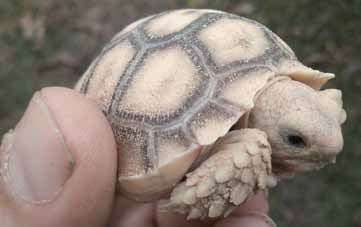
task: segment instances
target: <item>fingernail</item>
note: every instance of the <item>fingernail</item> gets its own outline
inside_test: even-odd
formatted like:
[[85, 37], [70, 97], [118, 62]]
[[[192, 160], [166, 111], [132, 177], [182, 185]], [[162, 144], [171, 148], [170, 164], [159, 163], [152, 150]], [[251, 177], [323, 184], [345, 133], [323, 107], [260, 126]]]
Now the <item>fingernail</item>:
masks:
[[273, 219], [266, 214], [262, 213], [263, 212], [252, 211], [250, 212], [249, 212], [244, 216], [252, 217], [256, 218], [264, 222], [270, 227], [277, 227], [277, 225], [273, 220]]
[[32, 99], [24, 115], [10, 136], [11, 140], [7, 140], [9, 144], [5, 148], [6, 157], [3, 164], [5, 168], [5, 177], [11, 191], [15, 196], [24, 200], [30, 203], [45, 203], [53, 201], [61, 192], [68, 179], [71, 177], [75, 163], [74, 159], [67, 146], [61, 131], [56, 120], [49, 109], [40, 92], [37, 92]]

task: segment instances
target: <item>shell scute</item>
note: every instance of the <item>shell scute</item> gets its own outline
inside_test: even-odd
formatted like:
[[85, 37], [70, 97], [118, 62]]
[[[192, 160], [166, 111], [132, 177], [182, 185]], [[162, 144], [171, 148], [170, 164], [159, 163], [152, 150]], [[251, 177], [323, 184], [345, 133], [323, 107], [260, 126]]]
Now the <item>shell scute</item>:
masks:
[[[210, 52], [214, 61], [219, 65], [225, 65], [235, 61], [241, 60], [246, 61], [264, 54], [266, 49], [270, 47], [270, 43], [267, 39], [263, 30], [260, 28], [246, 21], [239, 19], [222, 18], [206, 28], [200, 31], [199, 38], [205, 45]], [[227, 33], [227, 36], [223, 35]]]
[[95, 59], [83, 77], [83, 85], [81, 89], [85, 92], [87, 96], [96, 101], [104, 110], [108, 110], [112, 101], [112, 96], [116, 89], [119, 80], [121, 80], [129, 63], [135, 55], [137, 51], [131, 44], [129, 41], [125, 40], [126, 41], [121, 42], [116, 45], [111, 49], [102, 54]]
[[165, 49], [161, 49], [150, 54], [144, 60], [137, 71], [133, 74], [125, 93], [121, 98], [118, 107], [118, 112], [126, 112], [144, 116], [149, 119], [149, 123], [153, 122], [158, 123], [157, 119], [164, 119], [164, 122], [173, 120], [173, 114], [182, 113], [193, 100], [199, 96], [199, 92], [207, 79], [204, 77], [185, 52], [180, 46], [175, 45]]
[[117, 143], [118, 151], [120, 154], [118, 157], [118, 167], [119, 177], [124, 177], [145, 174], [149, 169], [153, 167], [152, 158], [147, 154], [148, 148], [148, 135], [146, 131], [135, 127], [123, 126], [119, 125], [119, 126], [113, 128], [114, 135]]
[[216, 139], [223, 135], [225, 135], [231, 127], [231, 126], [235, 124], [240, 117], [242, 113], [240, 112], [234, 112], [228, 111], [223, 108], [215, 103], [209, 103], [201, 109], [196, 113], [190, 119], [187, 124], [192, 133], [200, 145], [207, 145], [211, 144], [216, 141]]
[[[246, 110], [250, 110], [254, 105], [254, 98], [259, 91], [266, 85], [269, 80], [275, 76], [275, 74], [270, 68], [266, 67], [257, 66], [230, 73], [220, 80], [216, 89], [217, 93], [216, 98], [223, 100], [237, 106], [239, 108]], [[236, 92], [237, 90], [243, 92]]]
[[156, 151], [157, 149], [157, 154], [159, 158], [158, 163], [158, 165], [164, 165], [173, 161], [175, 157], [181, 155], [185, 152], [189, 150], [190, 146], [192, 145], [190, 141], [188, 139], [186, 134], [179, 128], [171, 130], [157, 132], [154, 134], [155, 146]]
[[170, 11], [160, 15], [151, 20], [145, 25], [144, 29], [146, 34], [151, 38], [158, 38], [166, 36], [180, 31], [186, 27], [205, 13], [205, 11], [194, 10], [190, 9], [185, 9], [187, 10], [182, 10]]

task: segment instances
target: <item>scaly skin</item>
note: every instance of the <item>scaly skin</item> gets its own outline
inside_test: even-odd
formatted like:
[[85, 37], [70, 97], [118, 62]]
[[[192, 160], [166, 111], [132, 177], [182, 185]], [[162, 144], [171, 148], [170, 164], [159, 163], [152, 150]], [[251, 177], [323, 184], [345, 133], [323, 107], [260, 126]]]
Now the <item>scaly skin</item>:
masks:
[[187, 219], [205, 218], [209, 217], [214, 218], [222, 216], [226, 216], [231, 212], [233, 208], [242, 203], [251, 195], [258, 190], [265, 190], [269, 187], [275, 185], [275, 181], [272, 176], [271, 165], [271, 149], [266, 137], [266, 134], [256, 129], [243, 129], [229, 132], [226, 136], [220, 139], [213, 147], [217, 152], [204, 162], [196, 169], [192, 172], [188, 173], [186, 181], [177, 185], [173, 191], [169, 200], [163, 202], [161, 209], [166, 210], [172, 210], [188, 215]]

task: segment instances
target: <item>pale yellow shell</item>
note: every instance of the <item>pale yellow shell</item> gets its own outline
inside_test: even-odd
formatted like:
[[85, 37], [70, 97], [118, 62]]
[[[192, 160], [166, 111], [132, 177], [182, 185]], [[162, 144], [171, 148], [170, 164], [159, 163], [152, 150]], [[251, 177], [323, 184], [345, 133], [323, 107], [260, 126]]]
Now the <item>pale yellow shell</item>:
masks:
[[202, 146], [213, 144], [221, 136], [225, 135], [241, 116], [253, 107], [256, 94], [265, 86], [270, 79], [280, 75], [287, 75], [297, 80], [302, 81], [317, 89], [333, 74], [325, 74], [306, 67], [299, 62], [290, 48], [277, 36], [258, 22], [219, 11], [186, 9], [166, 12], [142, 19], [128, 26], [110, 41], [79, 81], [75, 88], [97, 102], [110, 121], [117, 141], [119, 156], [119, 168], [120, 190], [130, 197], [140, 200], [149, 200], [172, 188], [184, 175], [200, 154]]

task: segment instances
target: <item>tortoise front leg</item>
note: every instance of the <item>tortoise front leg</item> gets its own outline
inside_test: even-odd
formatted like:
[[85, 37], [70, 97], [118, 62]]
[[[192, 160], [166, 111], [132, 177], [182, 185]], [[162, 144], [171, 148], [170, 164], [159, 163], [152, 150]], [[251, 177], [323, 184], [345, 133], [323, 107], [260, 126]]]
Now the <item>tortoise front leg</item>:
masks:
[[188, 214], [187, 219], [205, 218], [209, 217], [214, 218], [222, 216], [226, 216], [237, 206], [243, 203], [249, 197], [259, 190], [264, 190], [277, 184], [271, 172], [271, 149], [266, 137], [265, 133], [257, 129], [243, 129], [228, 132], [223, 138], [219, 139], [213, 148], [215, 153], [193, 171], [187, 174], [186, 181], [179, 183], [173, 190], [169, 199], [161, 203], [160, 209], [164, 211], [174, 211], [179, 213]]

